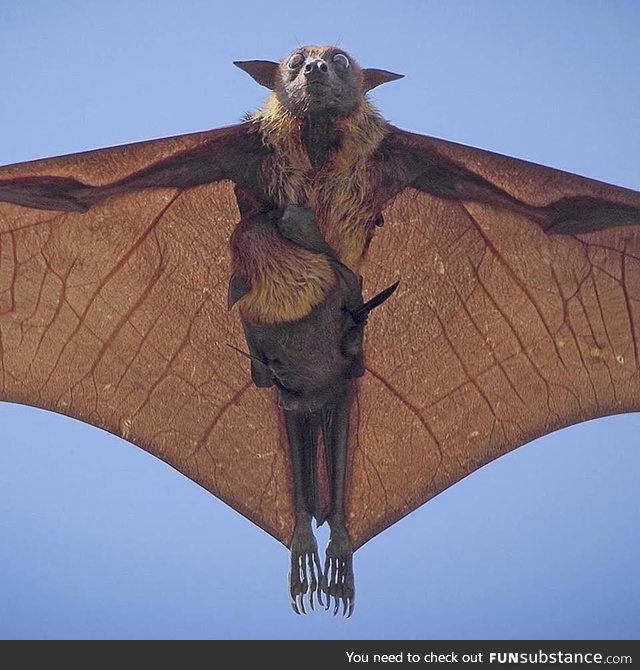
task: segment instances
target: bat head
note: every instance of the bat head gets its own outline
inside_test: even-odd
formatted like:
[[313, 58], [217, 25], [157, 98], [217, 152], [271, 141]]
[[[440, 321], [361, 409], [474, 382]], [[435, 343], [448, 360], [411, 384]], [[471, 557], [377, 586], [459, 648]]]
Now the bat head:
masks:
[[245, 71], [260, 84], [276, 92], [281, 103], [290, 113], [299, 118], [315, 115], [348, 116], [357, 110], [367, 91], [383, 83], [401, 78], [402, 75], [378, 69], [363, 69], [345, 50], [332, 46], [305, 46], [292, 52], [279, 63], [268, 61], [238, 61], [234, 64]]

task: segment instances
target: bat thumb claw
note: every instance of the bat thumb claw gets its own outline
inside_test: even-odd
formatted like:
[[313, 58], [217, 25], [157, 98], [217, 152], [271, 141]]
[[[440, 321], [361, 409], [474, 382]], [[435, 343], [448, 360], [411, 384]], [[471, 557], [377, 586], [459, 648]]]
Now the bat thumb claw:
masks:
[[360, 323], [365, 320], [370, 312], [388, 299], [396, 290], [400, 282], [398, 281], [377, 294], [358, 309], [353, 312], [352, 313], [353, 318], [356, 323]]

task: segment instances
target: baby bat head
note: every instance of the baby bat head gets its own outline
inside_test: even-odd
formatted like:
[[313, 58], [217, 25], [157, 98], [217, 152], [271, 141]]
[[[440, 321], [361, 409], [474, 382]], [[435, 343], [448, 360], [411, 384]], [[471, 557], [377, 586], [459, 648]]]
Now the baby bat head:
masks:
[[340, 116], [349, 116], [357, 110], [367, 91], [383, 83], [401, 78], [403, 75], [377, 69], [363, 69], [345, 50], [332, 46], [305, 46], [293, 51], [279, 63], [268, 61], [240, 61], [233, 63], [244, 70], [260, 84], [276, 92], [281, 104], [292, 114], [298, 118], [317, 115]]

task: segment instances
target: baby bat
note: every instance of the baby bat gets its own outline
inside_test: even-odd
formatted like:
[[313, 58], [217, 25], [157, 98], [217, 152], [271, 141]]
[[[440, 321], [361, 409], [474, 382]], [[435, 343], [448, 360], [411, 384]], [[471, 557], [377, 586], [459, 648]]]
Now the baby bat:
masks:
[[[341, 48], [309, 46], [296, 50], [280, 62], [254, 61], [236, 63], [272, 92], [264, 107], [240, 124], [214, 131], [3, 168], [0, 174], [0, 294], [1, 398], [64, 412], [125, 437], [179, 469], [293, 549], [292, 600], [299, 607], [319, 589], [350, 613], [353, 608], [351, 554], [363, 543], [478, 467], [538, 436], [584, 419], [638, 409], [638, 301], [640, 294], [640, 194], [505, 157], [400, 130], [385, 122], [367, 101], [367, 91], [400, 75], [361, 67]], [[403, 283], [383, 315], [372, 319], [366, 334], [366, 357], [360, 358], [360, 331], [355, 328], [353, 368], [344, 365], [338, 385], [313, 394], [313, 406], [300, 408], [300, 378], [287, 379], [264, 332], [295, 332], [308, 318], [338, 325], [338, 301], [363, 300], [352, 279], [363, 275], [367, 286], [382, 287], [401, 274]], [[296, 528], [308, 527], [310, 508], [318, 521], [343, 507], [338, 553], [329, 544], [330, 582], [322, 585], [315, 547], [306, 531], [299, 541]], [[229, 361], [227, 342], [239, 340], [232, 321], [222, 310], [223, 288], [233, 273], [230, 294], [243, 319], [255, 380], [261, 387], [273, 380], [275, 393], [253, 388], [244, 371]], [[346, 448], [331, 454], [325, 414], [341, 414], [332, 424]], [[233, 266], [210, 259], [232, 237]], [[302, 366], [319, 352], [298, 346], [286, 351]], [[264, 226], [273, 240], [250, 251], [251, 235]], [[345, 358], [337, 336], [326, 348], [339, 361]], [[344, 491], [334, 490], [336, 462], [344, 476]], [[244, 200], [254, 202], [256, 214], [242, 214]], [[37, 290], [51, 280], [61, 287], [57, 292]], [[280, 245], [286, 245], [286, 262], [275, 263]], [[301, 213], [290, 205], [312, 211], [311, 226]], [[299, 238], [286, 238], [287, 220]], [[304, 500], [304, 526], [296, 523]]]

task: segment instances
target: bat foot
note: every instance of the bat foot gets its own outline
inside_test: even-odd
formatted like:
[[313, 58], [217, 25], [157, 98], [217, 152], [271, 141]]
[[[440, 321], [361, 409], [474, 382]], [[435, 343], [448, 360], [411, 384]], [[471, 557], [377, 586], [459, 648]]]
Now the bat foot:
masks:
[[348, 618], [353, 614], [355, 600], [355, 587], [353, 567], [353, 549], [344, 524], [337, 527], [332, 527], [329, 543], [327, 547], [324, 572], [324, 588], [327, 601], [325, 609], [331, 608], [331, 598], [335, 599], [333, 613], [336, 616], [342, 604], [342, 614]]
[[291, 605], [296, 614], [306, 614], [305, 605], [306, 599], [310, 607], [314, 610], [314, 599], [316, 595], [320, 605], [324, 606], [322, 595], [324, 588], [324, 580], [318, 552], [317, 543], [310, 526], [296, 526], [291, 545], [291, 564], [289, 578]]

